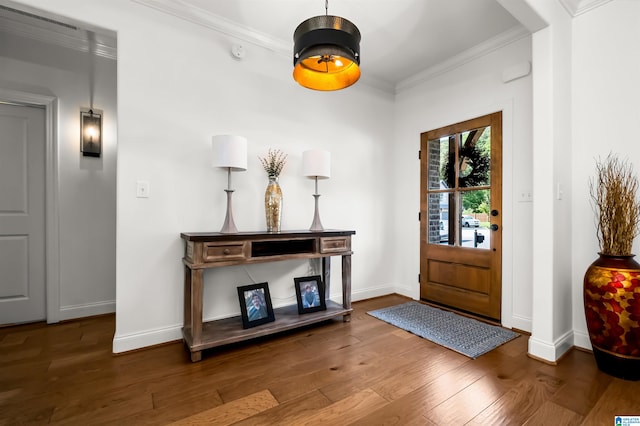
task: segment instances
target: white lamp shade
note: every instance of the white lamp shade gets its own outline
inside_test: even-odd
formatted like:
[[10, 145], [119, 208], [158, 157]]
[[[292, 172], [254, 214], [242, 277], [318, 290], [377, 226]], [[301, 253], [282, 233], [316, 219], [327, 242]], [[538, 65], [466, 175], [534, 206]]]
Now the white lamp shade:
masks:
[[308, 150], [303, 152], [303, 176], [312, 177], [316, 177], [320, 179], [326, 179], [330, 177], [330, 152], [323, 150]]
[[247, 139], [241, 136], [229, 135], [217, 135], [212, 137], [212, 142], [213, 156], [212, 167], [229, 168], [234, 171], [243, 171], [247, 170]]

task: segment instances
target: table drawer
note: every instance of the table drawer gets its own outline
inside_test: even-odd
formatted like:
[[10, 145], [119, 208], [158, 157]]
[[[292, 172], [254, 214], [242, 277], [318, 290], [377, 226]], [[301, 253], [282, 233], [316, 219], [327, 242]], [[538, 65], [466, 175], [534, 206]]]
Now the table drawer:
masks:
[[342, 236], [340, 237], [330, 237], [320, 238], [320, 249], [321, 253], [334, 253], [351, 252], [351, 238], [347, 236]]
[[234, 260], [242, 260], [246, 258], [246, 243], [242, 242], [233, 242], [231, 243], [203, 243], [203, 262], [207, 263], [212, 262], [218, 262]]

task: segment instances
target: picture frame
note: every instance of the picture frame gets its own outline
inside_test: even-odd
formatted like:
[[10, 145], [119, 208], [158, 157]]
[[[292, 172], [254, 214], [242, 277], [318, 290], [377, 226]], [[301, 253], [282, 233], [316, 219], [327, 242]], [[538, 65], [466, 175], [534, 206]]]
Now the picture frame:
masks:
[[294, 278], [296, 295], [298, 307], [298, 313], [302, 314], [326, 310], [325, 291], [325, 287], [320, 275], [315, 276], [301, 277]]
[[267, 282], [260, 283], [237, 287], [238, 296], [240, 305], [243, 325], [244, 329], [275, 321], [275, 317], [270, 296], [269, 288]]

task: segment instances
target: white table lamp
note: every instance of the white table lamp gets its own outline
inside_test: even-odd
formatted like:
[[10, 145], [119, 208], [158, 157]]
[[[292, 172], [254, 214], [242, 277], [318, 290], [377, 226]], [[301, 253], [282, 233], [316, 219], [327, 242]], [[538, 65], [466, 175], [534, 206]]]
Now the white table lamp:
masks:
[[315, 211], [313, 221], [310, 230], [315, 231], [323, 230], [324, 229], [320, 220], [319, 213], [318, 203], [320, 195], [318, 192], [318, 179], [326, 179], [330, 178], [330, 152], [323, 150], [310, 150], [303, 152], [303, 176], [314, 178], [315, 182], [315, 194], [312, 195], [315, 199]]
[[227, 169], [228, 177], [228, 187], [224, 190], [227, 194], [227, 210], [224, 224], [220, 232], [223, 233], [238, 233], [237, 229], [233, 219], [232, 202], [232, 194], [234, 191], [231, 187], [231, 171], [247, 171], [247, 140], [243, 137], [231, 135], [217, 135], [212, 137], [213, 158], [211, 167], [215, 167]]

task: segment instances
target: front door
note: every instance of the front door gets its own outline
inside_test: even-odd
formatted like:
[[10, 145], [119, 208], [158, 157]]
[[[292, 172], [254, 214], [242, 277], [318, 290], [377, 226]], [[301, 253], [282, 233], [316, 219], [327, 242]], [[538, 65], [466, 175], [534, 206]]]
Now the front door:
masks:
[[0, 324], [8, 324], [42, 320], [46, 318], [45, 295], [45, 109], [37, 107], [0, 104]]
[[442, 128], [421, 133], [421, 227], [420, 295], [421, 299], [452, 307], [500, 321], [501, 309], [501, 215], [502, 113], [492, 114]]

